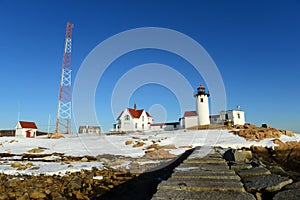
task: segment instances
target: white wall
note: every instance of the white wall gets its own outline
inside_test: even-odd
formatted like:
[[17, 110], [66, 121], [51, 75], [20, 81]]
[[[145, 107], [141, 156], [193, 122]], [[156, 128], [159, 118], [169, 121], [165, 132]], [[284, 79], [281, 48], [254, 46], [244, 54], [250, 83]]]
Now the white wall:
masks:
[[210, 124], [209, 113], [209, 107], [208, 96], [203, 94], [199, 95], [200, 94], [196, 95], [196, 109], [198, 116], [198, 125], [205, 125]]
[[189, 128], [191, 127], [198, 126], [198, 116], [192, 116], [188, 117], [185, 117], [184, 120], [185, 128]]
[[234, 125], [244, 125], [245, 123], [245, 118], [244, 111], [234, 110], [233, 113], [233, 119]]

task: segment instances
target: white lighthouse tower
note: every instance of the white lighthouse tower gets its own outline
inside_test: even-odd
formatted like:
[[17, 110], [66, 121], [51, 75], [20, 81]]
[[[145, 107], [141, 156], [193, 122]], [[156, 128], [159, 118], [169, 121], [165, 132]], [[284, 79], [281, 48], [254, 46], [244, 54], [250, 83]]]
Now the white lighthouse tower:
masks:
[[198, 117], [198, 125], [208, 125], [210, 124], [209, 113], [209, 106], [208, 97], [210, 96], [208, 92], [206, 92], [204, 87], [203, 87], [201, 83], [200, 85], [197, 89], [197, 93], [193, 96], [196, 97], [196, 110]]

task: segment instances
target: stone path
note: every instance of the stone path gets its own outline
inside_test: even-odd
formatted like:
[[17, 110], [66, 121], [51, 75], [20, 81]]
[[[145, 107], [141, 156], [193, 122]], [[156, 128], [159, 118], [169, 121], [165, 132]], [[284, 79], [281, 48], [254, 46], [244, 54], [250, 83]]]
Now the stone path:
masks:
[[175, 169], [171, 177], [167, 180], [161, 182], [158, 186], [158, 190], [152, 199], [154, 200], [169, 199], [203, 199], [210, 200], [221, 199], [255, 200], [255, 197], [251, 194], [246, 192], [241, 181], [239, 176], [232, 170], [230, 170], [226, 162], [219, 153], [214, 151], [204, 157], [199, 153], [200, 149], [196, 149], [188, 158]]

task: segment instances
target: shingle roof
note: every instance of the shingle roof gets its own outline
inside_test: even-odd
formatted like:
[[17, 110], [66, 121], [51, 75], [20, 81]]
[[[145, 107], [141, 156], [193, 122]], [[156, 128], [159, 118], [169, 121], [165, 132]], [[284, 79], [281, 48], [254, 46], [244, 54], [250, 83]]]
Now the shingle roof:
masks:
[[[140, 118], [141, 114], [143, 113], [144, 109], [140, 110], [136, 110], [131, 108], [127, 108], [129, 112], [133, 118]], [[118, 117], [117, 119], [119, 119], [122, 115], [124, 111], [122, 111]], [[147, 111], [146, 113], [147, 117], [152, 117]]]
[[147, 117], [152, 117], [147, 111], [146, 113]]
[[37, 127], [35, 123], [33, 122], [31, 122], [19, 121], [21, 127], [24, 128], [28, 128], [37, 129]]
[[141, 114], [143, 113], [144, 109], [140, 110], [136, 110], [134, 109], [128, 108], [129, 113], [131, 114], [133, 118], [140, 118]]
[[186, 117], [197, 116], [197, 115], [196, 111], [187, 111], [184, 113], [184, 117]]

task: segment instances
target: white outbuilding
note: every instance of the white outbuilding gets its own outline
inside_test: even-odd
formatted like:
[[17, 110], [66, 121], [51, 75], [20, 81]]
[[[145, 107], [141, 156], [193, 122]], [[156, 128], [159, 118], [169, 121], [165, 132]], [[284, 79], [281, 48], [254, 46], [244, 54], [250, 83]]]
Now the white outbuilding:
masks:
[[35, 123], [33, 122], [31, 122], [19, 121], [17, 125], [16, 126], [16, 130], [15, 135], [18, 136], [29, 138], [35, 138], [36, 136], [37, 129], [38, 129]]
[[221, 111], [219, 117], [219, 121], [220, 121], [226, 124], [239, 125], [244, 125], [245, 123], [245, 114], [243, 110], [239, 110], [239, 109], [237, 110], [233, 110]]

